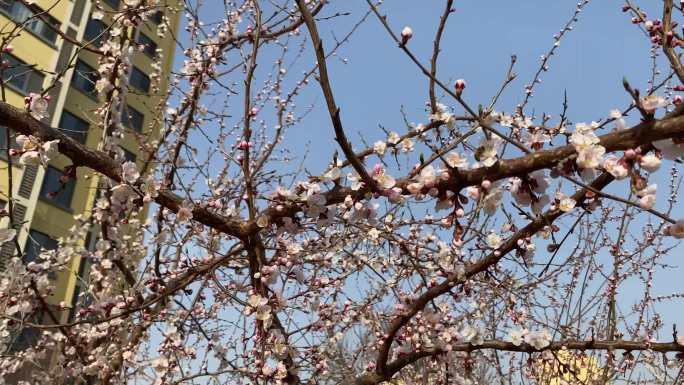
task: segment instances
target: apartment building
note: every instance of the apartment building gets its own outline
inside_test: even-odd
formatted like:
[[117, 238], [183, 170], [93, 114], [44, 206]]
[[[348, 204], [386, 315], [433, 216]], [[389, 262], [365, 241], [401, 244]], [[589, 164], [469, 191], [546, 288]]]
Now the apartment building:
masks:
[[[103, 135], [94, 114], [98, 101], [96, 86], [98, 61], [95, 53], [80, 49], [61, 36], [66, 35], [73, 41], [90, 42], [96, 47], [101, 44], [115, 10], [125, 7], [121, 0], [38, 0], [33, 3], [17, 0], [0, 0], [0, 39], [18, 27], [22, 31], [11, 43], [13, 50], [3, 53], [4, 101], [23, 108], [25, 96], [32, 92], [39, 93], [53, 83], [56, 74], [64, 73], [57, 85], [48, 91], [51, 98], [47, 123], [89, 147], [96, 147]], [[65, 236], [74, 224], [74, 215], [89, 216], [97, 195], [98, 179], [96, 174], [84, 167], [77, 169], [76, 178], [66, 183], [59, 181], [71, 161], [62, 156], [50, 162], [49, 167], [23, 166], [14, 158], [10, 168], [6, 153], [7, 147], [15, 145], [14, 140], [6, 141], [6, 127], [0, 126], [0, 205], [6, 208], [10, 189], [10, 172], [13, 201], [12, 217], [19, 244], [25, 252], [24, 261], [35, 260], [41, 249], [57, 248], [59, 238]], [[121, 143], [121, 153], [125, 159], [143, 164], [140, 144], [158, 136], [161, 95], [167, 88], [167, 76], [171, 69], [179, 20], [179, 14], [170, 8], [176, 0], [162, 0], [154, 16], [133, 31], [139, 49], [133, 57], [125, 109], [122, 119], [126, 134]], [[53, 305], [63, 304], [72, 309], [83, 283], [88, 262], [74, 255], [68, 270], [54, 274], [56, 290], [50, 300]], [[14, 242], [7, 242], [0, 247], [0, 275], [9, 258], [16, 255]], [[70, 310], [58, 312], [63, 323], [71, 317]], [[0, 228], [7, 228], [10, 220], [5, 216], [0, 222]], [[169, 32], [160, 37], [159, 28], [167, 28]], [[155, 67], [157, 74], [161, 73], [155, 91]], [[88, 246], [94, 241], [83, 239], [84, 245]]]

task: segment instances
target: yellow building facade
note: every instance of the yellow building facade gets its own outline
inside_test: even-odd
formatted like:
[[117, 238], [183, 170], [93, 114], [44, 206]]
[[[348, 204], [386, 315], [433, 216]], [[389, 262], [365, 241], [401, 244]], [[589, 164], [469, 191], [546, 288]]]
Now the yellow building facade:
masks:
[[[30, 93], [40, 93], [46, 89], [51, 98], [47, 123], [89, 147], [96, 148], [104, 135], [95, 113], [99, 98], [95, 89], [98, 64], [98, 54], [81, 49], [62, 37], [63, 35], [76, 42], [91, 42], [95, 48], [109, 31], [108, 22], [125, 4], [120, 0], [39, 0], [31, 5], [19, 0], [3, 0], [0, 4], [0, 39], [19, 34], [11, 40], [11, 49], [2, 53], [3, 100], [18, 107], [24, 107], [24, 98]], [[75, 224], [75, 215], [90, 216], [97, 194], [98, 176], [85, 167], [78, 167], [75, 180], [64, 183], [60, 179], [72, 161], [62, 156], [50, 161], [49, 167], [19, 165], [19, 158], [7, 159], [7, 148], [14, 145], [15, 134], [10, 131], [11, 141], [6, 140], [7, 127], [0, 127], [0, 204], [9, 215], [8, 200], [12, 197], [12, 220], [25, 263], [36, 258], [40, 250], [56, 248], [60, 238], [66, 236]], [[133, 56], [123, 121], [125, 135], [120, 144], [123, 159], [134, 161], [141, 167], [147, 155], [141, 151], [141, 145], [159, 137], [160, 118], [172, 64], [180, 14], [173, 8], [174, 0], [161, 0], [148, 21], [128, 32], [134, 36], [137, 49]], [[67, 321], [78, 294], [79, 274], [83, 273], [85, 262], [78, 256], [73, 256], [69, 267], [54, 276], [56, 289], [50, 300], [51, 304], [65, 306], [68, 310], [60, 312], [61, 322]], [[8, 260], [18, 255], [14, 242], [5, 242], [0, 248], [0, 275]], [[0, 228], [9, 227], [10, 221], [7, 214], [0, 221]], [[50, 88], [59, 73], [59, 82]]]

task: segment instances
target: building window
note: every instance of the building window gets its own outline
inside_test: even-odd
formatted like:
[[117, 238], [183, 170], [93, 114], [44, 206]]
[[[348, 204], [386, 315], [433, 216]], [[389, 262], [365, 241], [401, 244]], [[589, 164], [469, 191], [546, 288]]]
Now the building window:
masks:
[[156, 57], [157, 44], [150, 37], [139, 31], [136, 39], [136, 43], [143, 46], [143, 52], [148, 56], [152, 58]]
[[23, 24], [27, 30], [31, 32], [50, 44], [54, 45], [58, 36], [56, 30], [60, 28], [60, 24], [57, 20], [38, 8], [33, 6], [30, 7], [19, 0], [2, 0], [0, 3], [0, 11], [8, 15], [11, 20], [18, 24]]
[[151, 16], [150, 15], [150, 20], [154, 23], [158, 25], [162, 23], [163, 19], [163, 12], [160, 10], [156, 12]]
[[130, 106], [126, 106], [122, 114], [122, 123], [126, 126], [138, 132], [142, 132], [144, 123], [144, 114]]
[[114, 9], [118, 9], [120, 5], [120, 0], [104, 0], [104, 2], [108, 4], [108, 5]]
[[49, 250], [55, 250], [58, 246], [58, 242], [47, 234], [34, 230], [30, 230], [27, 241], [25, 249], [25, 260], [28, 264], [28, 262], [36, 261], [41, 252]]
[[60, 119], [59, 127], [61, 131], [75, 140], [81, 143], [86, 143], [87, 134], [89, 127], [89, 123], [75, 115], [65, 110], [64, 110]]
[[108, 26], [100, 20], [89, 18], [84, 34], [85, 41], [92, 42], [91, 44], [98, 47], [102, 45], [105, 36], [104, 32]]
[[149, 92], [150, 84], [150, 80], [148, 76], [142, 71], [136, 67], [133, 67], [131, 72], [130, 79], [130, 84], [141, 91], [145, 92], [145, 93]]
[[25, 95], [31, 92], [39, 92], [42, 88], [44, 78], [43, 74], [24, 62], [13, 56], [8, 54], [2, 54], [2, 61], [6, 60], [8, 65], [2, 72], [3, 76], [3, 81], [17, 91]]
[[95, 84], [99, 77], [95, 69], [84, 62], [80, 60], [78, 60], [75, 66], [74, 74], [72, 78], [71, 85], [75, 88], [81, 91], [90, 96], [95, 97], [97, 96], [97, 92], [95, 88]]
[[64, 173], [56, 168], [49, 166], [46, 171], [41, 189], [40, 196], [43, 199], [55, 204], [60, 207], [67, 209], [71, 209], [71, 203], [74, 192], [76, 181], [71, 178], [65, 183], [60, 182]]

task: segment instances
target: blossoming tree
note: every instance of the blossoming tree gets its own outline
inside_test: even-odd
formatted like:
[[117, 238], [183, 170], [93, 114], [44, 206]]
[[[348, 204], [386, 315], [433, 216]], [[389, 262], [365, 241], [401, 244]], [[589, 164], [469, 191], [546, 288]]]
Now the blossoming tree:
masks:
[[[0, 281], [0, 377], [10, 379], [23, 369], [32, 383], [59, 384], [153, 383], [158, 384], [306, 384], [455, 383], [544, 383], [549, 378], [572, 378], [573, 361], [592, 363], [591, 383], [682, 383], [683, 337], [664, 328], [654, 305], [658, 301], [677, 301], [677, 295], [654, 298], [651, 279], [684, 236], [684, 221], [678, 219], [679, 161], [684, 154], [684, 107], [679, 92], [684, 90], [684, 68], [679, 57], [684, 40], [675, 20], [684, 18], [682, 3], [664, 0], [655, 18], [629, 0], [620, 11], [648, 36], [655, 56], [662, 55], [666, 67], [646, 91], [623, 83], [632, 103], [609, 112], [599, 122], [572, 122], [566, 112], [556, 119], [527, 107], [559, 44], [554, 44], [517, 106], [500, 105], [499, 98], [516, 77], [513, 57], [499, 92], [478, 109], [468, 97], [468, 79], [454, 80], [438, 66], [442, 37], [454, 8], [453, 0], [443, 0], [443, 12], [435, 24], [433, 52], [427, 60], [414, 54], [415, 26], [393, 25], [380, 2], [367, 1], [358, 22], [345, 35], [331, 35], [321, 27], [334, 24], [346, 5], [339, 1], [302, 0], [223, 2], [217, 19], [203, 20], [203, 2], [188, 1], [171, 12], [184, 12], [186, 30], [179, 40], [183, 56], [163, 106], [159, 106], [161, 136], [145, 144], [146, 167], [116, 160], [113, 153], [122, 131], [119, 111], [126, 99], [131, 37], [121, 31], [149, 19], [158, 3], [154, 0], [126, 0], [100, 50], [98, 124], [105, 130], [98, 150], [88, 148], [41, 121], [50, 103], [43, 94], [29, 95], [24, 110], [0, 101], [0, 122], [11, 129], [18, 148], [6, 149], [8, 158], [24, 164], [44, 165], [59, 154], [102, 175], [101, 191], [90, 215], [79, 217], [71, 235], [59, 241], [60, 247], [27, 264], [20, 247]], [[346, 129], [329, 62], [363, 22], [371, 24], [424, 76], [427, 110], [419, 122], [403, 129], [366, 131], [368, 146]], [[304, 121], [309, 110], [295, 103], [306, 90], [324, 96], [313, 108], [325, 110], [328, 120], [319, 124], [339, 148], [326, 165], [308, 164], [300, 148], [284, 147], [288, 137]], [[65, 267], [76, 254], [91, 261], [88, 287], [75, 304], [75, 316], [66, 323], [58, 322], [47, 302], [53, 287], [48, 275]], [[37, 343], [21, 351], [12, 348], [12, 339], [25, 328], [40, 330]], [[645, 293], [629, 303], [618, 303], [617, 290], [635, 278]], [[554, 42], [562, 41], [589, 1], [581, 0]], [[98, 236], [95, 250], [87, 250], [82, 241], [90, 228]], [[316, 63], [303, 72], [287, 70], [295, 63]], [[4, 242], [14, 241], [15, 230], [0, 230]], [[153, 212], [147, 221], [137, 215], [148, 204]], [[657, 204], [657, 191], [669, 193], [666, 204]], [[3, 50], [10, 49], [14, 34], [2, 38]], [[38, 312], [49, 314], [45, 323], [33, 322]], [[44, 356], [54, 356], [51, 366], [41, 363]]]

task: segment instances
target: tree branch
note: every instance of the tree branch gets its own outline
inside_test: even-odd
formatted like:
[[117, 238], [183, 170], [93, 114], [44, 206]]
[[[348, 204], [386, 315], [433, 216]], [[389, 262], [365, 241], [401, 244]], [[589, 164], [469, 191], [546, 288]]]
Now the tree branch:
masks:
[[323, 92], [334, 129], [337, 142], [348, 160], [367, 186], [373, 191], [375, 190], [375, 182], [368, 174], [364, 166], [356, 156], [344, 132], [340, 116], [340, 109], [336, 104], [334, 98], [328, 75], [325, 54], [321, 40], [315, 22], [311, 13], [308, 9], [304, 0], [297, 0], [298, 6], [309, 31], [316, 55], [319, 71], [319, 83]]

